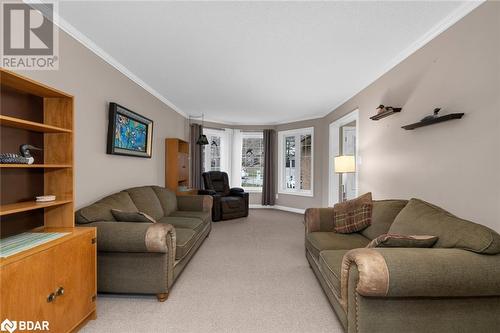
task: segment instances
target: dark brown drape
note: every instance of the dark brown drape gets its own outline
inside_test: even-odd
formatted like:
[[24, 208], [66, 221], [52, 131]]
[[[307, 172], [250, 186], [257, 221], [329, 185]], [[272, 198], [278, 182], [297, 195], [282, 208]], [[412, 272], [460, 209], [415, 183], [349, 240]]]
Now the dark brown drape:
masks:
[[190, 129], [190, 142], [191, 154], [190, 158], [191, 174], [191, 185], [193, 188], [202, 189], [202, 169], [203, 171], [202, 162], [202, 146], [196, 143], [199, 137], [203, 132], [203, 129], [201, 125], [197, 124], [191, 124]]
[[276, 188], [275, 181], [275, 171], [277, 166], [275, 161], [276, 145], [276, 134], [275, 130], [269, 129], [265, 129], [263, 132], [264, 160], [264, 174], [263, 178], [262, 201], [262, 205], [275, 205], [275, 192]]

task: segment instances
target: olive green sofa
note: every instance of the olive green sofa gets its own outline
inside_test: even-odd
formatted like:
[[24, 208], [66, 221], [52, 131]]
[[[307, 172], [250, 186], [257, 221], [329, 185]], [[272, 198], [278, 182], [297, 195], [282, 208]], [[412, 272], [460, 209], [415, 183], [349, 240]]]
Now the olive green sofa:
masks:
[[[104, 293], [155, 294], [160, 302], [166, 300], [173, 284], [191, 258], [211, 231], [211, 221], [212, 198], [208, 196], [197, 195], [193, 196], [177, 196], [170, 190], [157, 186], [145, 186], [128, 189], [108, 196], [76, 212], [76, 221], [79, 226], [97, 227], [98, 271], [98, 291]], [[157, 223], [125, 222], [117, 222], [111, 212], [112, 208], [128, 212], [142, 212], [152, 217]]]
[[[312, 208], [305, 211], [305, 237], [306, 257], [346, 332], [500, 332], [500, 235], [487, 227], [461, 219], [433, 205], [417, 199], [408, 201], [400, 200], [373, 201], [372, 225], [358, 233], [342, 234], [333, 232], [333, 208]], [[364, 248], [372, 239], [384, 233], [411, 235], [432, 235], [440, 237], [433, 248]]]

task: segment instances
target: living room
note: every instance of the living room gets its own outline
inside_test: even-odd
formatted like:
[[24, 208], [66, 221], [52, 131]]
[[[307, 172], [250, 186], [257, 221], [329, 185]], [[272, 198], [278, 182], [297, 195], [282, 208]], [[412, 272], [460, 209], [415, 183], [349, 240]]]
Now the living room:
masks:
[[500, 1], [263, 1], [149, 1], [38, 1], [34, 2], [4, 1], [2, 5], [1, 104], [0, 317], [2, 331], [119, 332], [497, 332], [500, 323], [500, 106]]

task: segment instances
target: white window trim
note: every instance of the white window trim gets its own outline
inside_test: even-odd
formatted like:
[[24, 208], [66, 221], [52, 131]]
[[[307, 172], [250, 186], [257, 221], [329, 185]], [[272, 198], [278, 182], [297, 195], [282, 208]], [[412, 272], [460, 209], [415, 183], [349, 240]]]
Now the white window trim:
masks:
[[[278, 131], [278, 193], [281, 194], [303, 196], [310, 197], [314, 197], [314, 152], [315, 148], [314, 139], [314, 127], [308, 127], [306, 128], [302, 128], [283, 131]], [[311, 134], [311, 190], [291, 189], [286, 189], [284, 179], [284, 139], [286, 136], [299, 135], [303, 135], [306, 134]]]
[[239, 168], [238, 172], [239, 182], [239, 187], [243, 188], [246, 192], [253, 193], [262, 193], [262, 187], [261, 187], [257, 189], [253, 187], [245, 187], [241, 186], [241, 171], [242, 165], [241, 167], [242, 159], [242, 151], [243, 139], [246, 138], [259, 138], [263, 139], [263, 133], [262, 131], [256, 132], [249, 132], [241, 131], [240, 133], [241, 139], [240, 144], [236, 146], [239, 147]]

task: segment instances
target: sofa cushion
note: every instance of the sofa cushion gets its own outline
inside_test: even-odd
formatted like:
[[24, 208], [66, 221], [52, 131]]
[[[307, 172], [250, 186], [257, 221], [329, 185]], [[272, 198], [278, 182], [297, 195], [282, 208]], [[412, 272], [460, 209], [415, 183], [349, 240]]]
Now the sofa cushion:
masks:
[[431, 248], [437, 241], [439, 237], [428, 235], [409, 235], [387, 234], [383, 234], [374, 239], [366, 246], [367, 248], [384, 247], [412, 248]]
[[372, 196], [370, 192], [358, 197], [358, 198], [335, 204], [333, 212], [334, 216], [334, 230], [339, 233], [350, 233], [357, 232], [366, 228], [371, 224], [372, 210], [373, 209]]
[[319, 259], [319, 253], [324, 250], [348, 250], [356, 248], [361, 248], [365, 246], [371, 241], [359, 233], [345, 234], [341, 234], [333, 232], [313, 232], [306, 235], [306, 247], [313, 256], [314, 258]]
[[94, 222], [101, 221], [115, 221], [115, 219], [111, 212], [111, 209], [119, 209], [125, 211], [137, 211], [137, 208], [130, 197], [128, 193], [124, 192], [119, 192], [105, 197], [94, 203], [77, 211], [76, 215], [77, 223], [81, 224]]
[[396, 218], [389, 231], [391, 233], [411, 235], [420, 234], [428, 234], [438, 236], [439, 238], [434, 247], [443, 248], [458, 248], [479, 253], [492, 254], [496, 254], [500, 253], [500, 235], [494, 231], [484, 226], [459, 218], [440, 208], [424, 201], [412, 198], [409, 202], [401, 211]]
[[200, 232], [203, 228], [205, 224], [204, 224], [202, 220], [198, 218], [180, 217], [167, 216], [160, 219], [158, 222], [172, 224], [176, 229], [178, 228], [182, 228], [194, 230], [196, 232]]
[[401, 210], [405, 207], [409, 200], [379, 200], [373, 201], [373, 205], [372, 218], [371, 225], [361, 231], [361, 234], [370, 239], [374, 239], [379, 236], [388, 232], [394, 220]]
[[132, 211], [126, 211], [115, 209], [111, 209], [111, 212], [114, 217], [117, 221], [124, 222], [135, 222], [152, 223], [156, 223], [156, 220], [154, 219], [150, 216], [142, 212]]
[[125, 190], [130, 196], [139, 211], [141, 211], [149, 215], [157, 220], [164, 216], [163, 208], [158, 197], [152, 187], [153, 186], [145, 186], [139, 187], [132, 188]]
[[169, 217], [181, 217], [196, 218], [201, 220], [205, 223], [209, 223], [211, 220], [211, 211], [174, 211], [169, 214]]
[[179, 228], [175, 227], [176, 235], [176, 257], [175, 255], [176, 260], [180, 260], [184, 258], [188, 254], [190, 250], [196, 242], [196, 233], [193, 229]]
[[166, 188], [158, 186], [152, 186], [152, 188], [156, 194], [161, 205], [163, 210], [163, 216], [167, 216], [172, 212], [176, 210], [177, 210], [177, 199], [176, 194], [172, 191]]
[[343, 256], [349, 250], [325, 250], [320, 253], [319, 258], [319, 265], [324, 277], [328, 284], [331, 288], [333, 293], [340, 299], [341, 295], [341, 271]]

